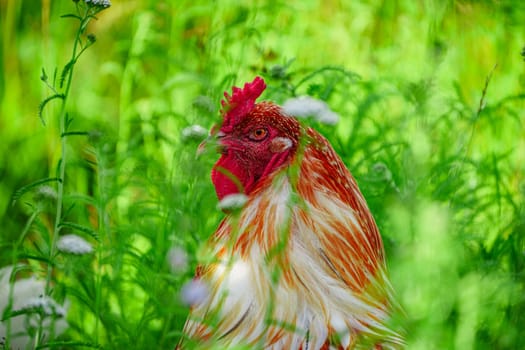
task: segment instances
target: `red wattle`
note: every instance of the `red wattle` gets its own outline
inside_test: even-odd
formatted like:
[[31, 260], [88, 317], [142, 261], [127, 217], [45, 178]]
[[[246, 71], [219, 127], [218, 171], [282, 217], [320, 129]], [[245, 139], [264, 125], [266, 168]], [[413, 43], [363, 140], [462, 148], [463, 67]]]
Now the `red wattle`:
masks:
[[245, 169], [238, 165], [238, 161], [227, 155], [222, 155], [213, 168], [211, 174], [211, 178], [215, 188], [219, 200], [221, 200], [226, 196], [230, 194], [241, 193], [245, 193], [246, 188], [249, 181], [249, 176]]

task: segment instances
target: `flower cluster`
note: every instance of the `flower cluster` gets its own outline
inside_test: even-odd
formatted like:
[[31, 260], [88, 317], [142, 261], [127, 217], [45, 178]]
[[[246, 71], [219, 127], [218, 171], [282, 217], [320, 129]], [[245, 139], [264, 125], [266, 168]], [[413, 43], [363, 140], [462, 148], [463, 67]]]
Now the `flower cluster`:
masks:
[[201, 140], [207, 136], [208, 135], [208, 131], [203, 127], [199, 125], [192, 125], [187, 127], [182, 130], [182, 138], [184, 141], [195, 140]]
[[19, 309], [22, 310], [37, 311], [42, 313], [47, 316], [56, 316], [63, 317], [66, 315], [66, 311], [64, 307], [60, 306], [55, 300], [48, 296], [39, 295], [38, 297], [33, 297], [26, 300], [24, 305]]
[[324, 101], [313, 98], [309, 96], [302, 96], [300, 97], [292, 98], [285, 101], [283, 108], [284, 112], [292, 116], [302, 118], [311, 117], [318, 122], [329, 125], [334, 125], [338, 123], [339, 119], [339, 115], [330, 109], [328, 105]]
[[101, 6], [99, 7], [107, 8], [111, 6], [111, 1], [109, 0], [85, 0], [86, 4], [94, 6]]
[[65, 235], [60, 238], [57, 244], [58, 249], [63, 252], [79, 255], [88, 254], [92, 252], [93, 248], [91, 244], [81, 237], [73, 234], [68, 234], [70, 235]]
[[[68, 327], [65, 317], [67, 313], [69, 303], [67, 299], [63, 305], [58, 304], [55, 300], [48, 296], [45, 296], [45, 281], [37, 279], [33, 277], [29, 278], [16, 279], [16, 281], [12, 282], [13, 266], [6, 266], [0, 270], [0, 315], [8, 316], [11, 324], [10, 329], [10, 344], [12, 349], [22, 349], [29, 348], [31, 343], [31, 339], [27, 330], [38, 326], [38, 319], [34, 313], [38, 314], [44, 319], [43, 326], [47, 335], [52, 327], [55, 335], [59, 335], [65, 331]], [[6, 321], [0, 322], [0, 338], [7, 337], [7, 331]], [[15, 315], [9, 316], [9, 310], [14, 311]]]
[[185, 272], [188, 268], [189, 263], [188, 262], [189, 259], [188, 254], [183, 248], [179, 247], [172, 247], [168, 252], [167, 256], [167, 260], [171, 271], [175, 273]]
[[39, 199], [43, 200], [56, 201], [57, 197], [57, 193], [55, 189], [53, 187], [49, 186], [41, 186], [36, 193], [36, 198]]
[[208, 298], [210, 293], [208, 285], [200, 279], [196, 278], [187, 283], [182, 287], [181, 294], [181, 299], [184, 304], [191, 306], [196, 305], [201, 303]]

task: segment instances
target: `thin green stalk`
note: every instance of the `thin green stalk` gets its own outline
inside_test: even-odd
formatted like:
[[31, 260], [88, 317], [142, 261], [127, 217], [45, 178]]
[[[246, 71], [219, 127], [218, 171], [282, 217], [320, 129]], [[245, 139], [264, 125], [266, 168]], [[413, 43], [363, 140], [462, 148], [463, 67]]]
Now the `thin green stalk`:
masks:
[[[67, 132], [69, 120], [66, 110], [68, 100], [71, 88], [75, 64], [80, 56], [93, 42], [89, 41], [82, 47], [81, 35], [83, 34], [88, 23], [93, 17], [90, 13], [90, 8], [87, 7], [80, 22], [74, 42], [71, 58], [64, 69], [66, 70], [66, 83], [63, 92], [63, 97], [59, 117], [59, 133], [61, 138], [60, 149], [61, 155], [59, 163], [57, 190], [57, 196], [56, 211], [52, 236], [49, 251], [49, 261], [53, 261], [57, 251], [57, 243], [61, 227], [63, 204], [65, 179], [67, 160], [67, 140], [68, 136]], [[50, 296], [51, 292], [51, 283], [53, 271], [53, 264], [48, 264], [47, 268], [44, 293], [45, 297]], [[34, 347], [39, 347], [43, 331], [43, 317], [41, 317], [39, 323], [37, 331], [34, 338]], [[53, 322], [50, 329], [53, 334]]]
[[[49, 252], [49, 261], [53, 260], [56, 253], [56, 245], [60, 230], [60, 226], [62, 214], [65, 174], [67, 155], [67, 135], [64, 135], [67, 126], [66, 123], [67, 116], [66, 109], [67, 102], [71, 85], [74, 67], [74, 63], [73, 63], [68, 73], [67, 81], [65, 89], [59, 116], [60, 120], [61, 151], [61, 155], [59, 163], [59, 180], [57, 184], [57, 197], [56, 212], [52, 237]], [[45, 287], [44, 293], [46, 297], [50, 295], [53, 268], [52, 264], [48, 264], [47, 267]], [[41, 316], [38, 329], [34, 339], [34, 348], [38, 347], [43, 329], [43, 319]], [[77, 48], [79, 43], [80, 34], [78, 31], [76, 37], [73, 48], [72, 63], [75, 60]]]
[[485, 83], [482, 92], [477, 110], [472, 124], [469, 139], [468, 137], [465, 153], [465, 157], [467, 157], [470, 151], [471, 146], [477, 127], [478, 121], [484, 108], [485, 108], [487, 92], [489, 84], [492, 78], [494, 72], [498, 66], [498, 64], [495, 64], [485, 79]]
[[[105, 168], [106, 165], [104, 161], [102, 147], [99, 147], [97, 154], [98, 170], [97, 168], [98, 184], [98, 229], [101, 241], [105, 240], [106, 238], [111, 247], [111, 237], [109, 237], [109, 226], [108, 217], [106, 212], [107, 200], [105, 193], [106, 184], [104, 172], [101, 168]], [[100, 263], [98, 265], [98, 270], [95, 276], [95, 331], [95, 340], [96, 344], [99, 344], [100, 329], [100, 321], [102, 293], [102, 267]], [[97, 261], [99, 262], [103, 261], [103, 253], [102, 249], [97, 249]]]
[[[57, 184], [57, 199], [56, 212], [53, 232], [49, 255], [50, 260], [53, 259], [56, 252], [56, 244], [59, 233], [62, 214], [63, 201], [67, 150], [67, 118], [66, 108], [73, 77], [74, 67], [78, 58], [84, 50], [84, 48], [77, 57], [77, 49], [81, 43], [80, 37], [82, 32], [82, 28], [89, 19], [89, 17], [83, 19], [80, 24], [79, 29], [76, 34], [71, 59], [71, 67], [67, 74], [67, 81], [65, 86], [59, 118], [60, 124], [59, 126], [61, 138], [61, 156], [59, 166], [59, 180]], [[49, 295], [52, 266], [48, 265], [47, 277], [46, 279], [45, 294]]]
[[[40, 214], [40, 210], [36, 209], [32, 214], [26, 223], [22, 232], [19, 238], [13, 248], [12, 261], [12, 265], [16, 275], [16, 259], [18, 255], [18, 250], [22, 245], [25, 238], [34, 221], [38, 216]], [[13, 279], [13, 270], [9, 279], [10, 283], [9, 284], [8, 301], [7, 310], [12, 311], [13, 304], [14, 288], [15, 283], [11, 283], [11, 279]], [[10, 340], [12, 323], [11, 322], [11, 317], [9, 317], [5, 320], [6, 328], [6, 332], [5, 343], [4, 345], [6, 349], [10, 349]]]

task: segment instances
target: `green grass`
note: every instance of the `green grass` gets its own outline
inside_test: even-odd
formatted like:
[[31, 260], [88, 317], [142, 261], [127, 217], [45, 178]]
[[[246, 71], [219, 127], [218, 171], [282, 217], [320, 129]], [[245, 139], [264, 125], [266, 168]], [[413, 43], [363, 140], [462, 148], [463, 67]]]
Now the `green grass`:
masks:
[[[195, 152], [200, 140], [181, 137], [182, 129], [195, 123], [207, 128], [217, 121], [222, 93], [261, 74], [270, 85], [264, 97], [281, 103], [293, 95], [308, 94], [325, 101], [342, 116], [338, 126], [314, 125], [328, 138], [356, 178], [382, 231], [392, 282], [405, 309], [408, 349], [517, 349], [524, 342], [525, 306], [525, 63], [520, 53], [525, 45], [525, 6], [518, 1], [402, 1], [338, 2], [304, 1], [293, 3], [271, 1], [247, 2], [166, 1], [118, 2], [98, 14], [81, 37], [93, 32], [97, 39], [74, 64], [71, 88], [55, 86], [67, 99], [56, 98], [45, 105], [40, 121], [37, 106], [54, 94], [40, 79], [43, 67], [52, 86], [56, 69], [57, 83], [71, 57], [79, 21], [59, 16], [76, 11], [74, 1], [6, 1], [0, 3], [0, 64], [0, 266], [24, 264], [13, 280], [34, 276], [45, 282], [45, 292], [61, 304], [68, 299], [67, 330], [55, 339], [41, 338], [40, 308], [24, 312], [37, 323], [26, 332], [43, 348], [80, 348], [129, 349], [174, 348], [188, 311], [178, 296], [181, 288], [191, 277], [196, 264], [203, 259], [202, 244], [213, 233], [223, 214], [218, 210], [208, 171], [218, 156], [208, 153], [196, 159]], [[58, 234], [77, 233], [94, 246], [94, 253], [78, 256], [57, 251]], [[189, 267], [171, 272], [167, 256], [174, 245], [188, 252]], [[2, 326], [9, 324], [9, 309], [2, 314]], [[30, 186], [41, 179], [63, 178]], [[66, 131], [66, 117], [72, 120]]]

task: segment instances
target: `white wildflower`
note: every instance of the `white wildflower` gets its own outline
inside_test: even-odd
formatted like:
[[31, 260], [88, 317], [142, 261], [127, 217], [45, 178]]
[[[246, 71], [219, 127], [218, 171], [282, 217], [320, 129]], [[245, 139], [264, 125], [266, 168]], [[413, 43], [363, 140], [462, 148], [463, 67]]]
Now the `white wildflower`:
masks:
[[230, 211], [239, 209], [243, 207], [246, 203], [248, 199], [248, 198], [245, 194], [239, 193], [235, 193], [237, 194], [231, 194], [226, 196], [218, 203], [217, 208], [220, 210], [226, 210]]
[[181, 290], [181, 299], [185, 304], [190, 306], [199, 304], [208, 298], [210, 293], [208, 285], [200, 279], [197, 278], [190, 281], [183, 286]]
[[80, 236], [73, 234], [68, 234], [70, 235], [65, 235], [60, 238], [57, 244], [58, 249], [63, 252], [80, 255], [92, 253], [93, 249], [92, 245]]
[[302, 117], [315, 116], [325, 111], [328, 107], [325, 102], [308, 96], [302, 96], [298, 97], [289, 99], [284, 103], [283, 108], [286, 113], [298, 117]]
[[85, 0], [86, 4], [90, 4], [96, 6], [100, 6], [104, 8], [107, 8], [111, 6], [111, 1], [109, 0]]
[[36, 193], [37, 198], [41, 198], [42, 199], [55, 201], [57, 198], [57, 193], [55, 189], [53, 187], [49, 186], [43, 186], [39, 187]]
[[188, 255], [186, 251], [180, 247], [173, 247], [168, 251], [167, 258], [170, 268], [173, 273], [184, 272], [188, 269]]
[[182, 130], [182, 136], [183, 140], [201, 140], [207, 136], [208, 134], [208, 130], [203, 127], [199, 125], [192, 125], [188, 127], [187, 127]]
[[329, 109], [327, 109], [321, 113], [317, 116], [317, 120], [321, 123], [328, 125], [335, 125], [338, 123], [339, 119], [339, 115], [335, 112]]
[[37, 310], [42, 311], [44, 315], [49, 316], [53, 316], [53, 315], [62, 317], [66, 315], [66, 310], [55, 301], [55, 300], [48, 296], [44, 296], [40, 295], [40, 296], [31, 298], [26, 301], [24, 305], [19, 310]]
[[[45, 281], [34, 278], [30, 278], [18, 279], [10, 283], [13, 266], [8, 266], [0, 269], [0, 315], [3, 315], [11, 302], [11, 310], [15, 311], [37, 309], [41, 310], [44, 316], [43, 326], [44, 328], [44, 334], [48, 335], [51, 328], [51, 322], [54, 322], [53, 327], [55, 336], [59, 335], [67, 329], [68, 325], [65, 319], [69, 303], [67, 299], [63, 306], [59, 304], [50, 297], [42, 297], [45, 293]], [[12, 349], [22, 349], [29, 348], [32, 344], [27, 327], [37, 327], [39, 321], [38, 316], [29, 312], [10, 317], [10, 344]], [[7, 330], [6, 321], [0, 322], [0, 339], [7, 337]], [[12, 288], [12, 292], [10, 296], [10, 288]], [[45, 317], [52, 315], [56, 317]]]
[[339, 115], [330, 109], [328, 105], [324, 101], [313, 98], [309, 96], [300, 96], [300, 97], [288, 99], [284, 104], [283, 107], [284, 112], [292, 116], [301, 118], [312, 117], [316, 120], [322, 123], [332, 125], [336, 124], [339, 120]]

